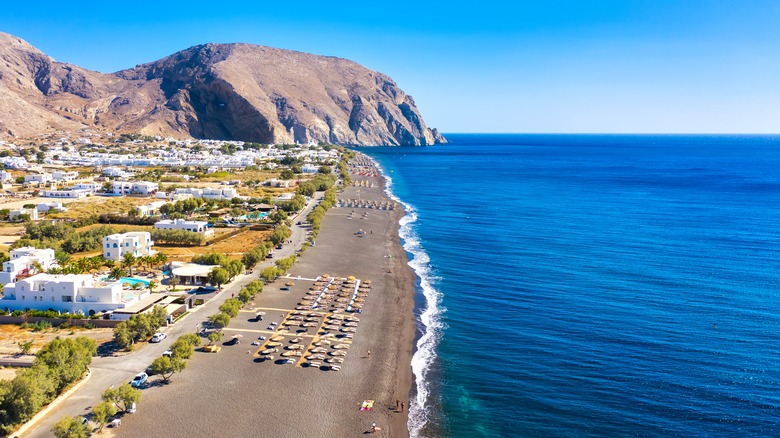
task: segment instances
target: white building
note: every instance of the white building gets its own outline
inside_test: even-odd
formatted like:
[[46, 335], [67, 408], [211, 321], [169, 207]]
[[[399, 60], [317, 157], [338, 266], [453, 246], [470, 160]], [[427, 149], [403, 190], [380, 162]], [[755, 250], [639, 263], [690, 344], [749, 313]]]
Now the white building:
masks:
[[36, 208], [38, 212], [47, 212], [52, 209], [63, 211], [67, 211], [62, 202], [57, 202], [53, 201], [51, 202], [39, 203]]
[[159, 186], [157, 183], [141, 181], [142, 182], [137, 182], [133, 184], [132, 193], [135, 193], [148, 196], [153, 194], [159, 190]]
[[53, 249], [39, 249], [32, 247], [22, 247], [10, 251], [10, 260], [3, 263], [3, 268], [0, 274], [0, 284], [4, 285], [15, 282], [19, 276], [26, 276], [30, 271], [35, 263], [39, 263], [44, 271], [54, 264], [55, 257], [55, 253]]
[[88, 183], [78, 183], [74, 185], [74, 190], [85, 190], [93, 194], [99, 192], [103, 187], [102, 183], [93, 182]]
[[78, 172], [73, 171], [69, 172], [57, 170], [53, 172], [52, 176], [53, 180], [58, 181], [72, 181], [78, 178]]
[[119, 178], [127, 177], [131, 177], [133, 174], [116, 167], [106, 167], [108, 168], [104, 168], [102, 173], [107, 176], [112, 177], [121, 177]]
[[45, 190], [43, 193], [43, 197], [52, 198], [66, 198], [77, 199], [82, 198], [87, 196], [92, 192], [85, 190]]
[[195, 198], [211, 199], [218, 200], [225, 200], [232, 199], [238, 196], [236, 189], [232, 187], [222, 188], [177, 188], [175, 192], [176, 195], [190, 195]]
[[238, 196], [237, 191], [232, 187], [227, 188], [204, 188], [201, 197], [204, 199], [208, 199], [223, 200], [232, 199]]
[[38, 213], [37, 209], [28, 209], [22, 208], [20, 209], [15, 209], [10, 211], [9, 215], [9, 219], [12, 221], [16, 220], [20, 216], [25, 214], [29, 215], [31, 220], [38, 220]]
[[142, 217], [149, 216], [153, 215], [159, 212], [159, 210], [163, 205], [167, 204], [167, 201], [155, 201], [148, 204], [135, 207], [137, 212], [138, 212], [138, 216]]
[[302, 167], [302, 172], [305, 173], [313, 174], [318, 173], [319, 169], [319, 167], [315, 165], [311, 164], [304, 164]]
[[48, 173], [41, 173], [39, 174], [32, 174], [24, 176], [25, 183], [36, 182], [40, 184], [45, 184], [45, 183], [53, 181], [52, 175]]
[[1, 171], [0, 172], [0, 182], [7, 182], [11, 180], [12, 178], [12, 176], [10, 172], [3, 170]]
[[184, 230], [203, 234], [205, 236], [213, 235], [214, 231], [208, 227], [208, 223], [205, 221], [189, 221], [181, 219], [174, 220], [165, 220], [159, 221], [154, 224], [154, 229], [161, 229]]
[[137, 182], [115, 181], [112, 184], [112, 194], [118, 195], [139, 194], [148, 196], [153, 194], [160, 189], [158, 183], [146, 182]]
[[90, 315], [100, 312], [122, 308], [129, 304], [138, 301], [139, 297], [133, 294], [124, 295], [122, 285], [119, 281], [105, 282], [97, 280], [92, 275], [53, 275], [42, 273], [5, 286], [4, 296], [0, 301], [0, 308], [14, 310], [34, 309], [43, 310], [52, 309], [57, 311]]
[[114, 234], [105, 237], [103, 241], [103, 257], [107, 260], [121, 261], [126, 253], [133, 254], [135, 257], [148, 256], [156, 253], [151, 249], [153, 245], [150, 232], [130, 232], [122, 234]]

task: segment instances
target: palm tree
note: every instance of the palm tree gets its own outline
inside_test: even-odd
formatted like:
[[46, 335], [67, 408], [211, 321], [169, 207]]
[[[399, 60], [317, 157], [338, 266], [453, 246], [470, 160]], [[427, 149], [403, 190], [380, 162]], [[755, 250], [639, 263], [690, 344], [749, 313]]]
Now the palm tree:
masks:
[[137, 263], [137, 260], [135, 256], [131, 253], [125, 253], [123, 257], [123, 259], [122, 263], [123, 267], [127, 268], [129, 273], [129, 276], [133, 276], [132, 271], [133, 266]]
[[65, 252], [61, 251], [56, 251], [55, 254], [55, 259], [60, 267], [63, 268], [71, 261], [71, 255]]
[[34, 261], [31, 265], [30, 264], [31, 270], [35, 271], [36, 275], [38, 273], [44, 272], [44, 270], [42, 266], [38, 261]]
[[152, 292], [153, 292], [157, 285], [157, 282], [153, 280], [152, 280], [150, 281], [149, 282], [148, 287], [151, 293]]
[[125, 272], [119, 267], [116, 267], [112, 268], [109, 275], [108, 276], [109, 279], [113, 279], [118, 280], [125, 275]]
[[155, 262], [161, 266], [165, 264], [168, 260], [168, 258], [164, 253], [160, 252], [159, 252], [153, 257], [155, 258]]
[[110, 269], [114, 268], [116, 263], [115, 262], [114, 260], [104, 260], [102, 263], [102, 265], [109, 269]]

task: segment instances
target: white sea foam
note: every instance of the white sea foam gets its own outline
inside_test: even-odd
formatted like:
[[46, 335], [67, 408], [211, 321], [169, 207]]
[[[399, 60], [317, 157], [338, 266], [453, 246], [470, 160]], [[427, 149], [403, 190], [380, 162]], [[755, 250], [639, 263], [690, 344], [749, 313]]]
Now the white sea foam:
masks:
[[432, 273], [429, 256], [425, 251], [414, 229], [414, 224], [418, 219], [417, 213], [413, 206], [399, 199], [392, 191], [392, 179], [376, 160], [372, 159], [386, 180], [385, 192], [390, 198], [403, 205], [406, 213], [400, 220], [399, 235], [403, 242], [404, 249], [412, 255], [409, 265], [420, 279], [421, 288], [426, 301], [425, 308], [420, 316], [421, 329], [423, 333], [417, 342], [417, 348], [413, 355], [411, 364], [416, 383], [416, 392], [409, 405], [409, 414], [408, 427], [411, 438], [421, 437], [422, 431], [428, 421], [430, 410], [429, 398], [431, 389], [428, 375], [436, 357], [436, 347], [441, 339], [443, 326], [441, 320], [442, 315], [445, 310], [441, 305], [441, 296], [434, 286], [435, 278]]

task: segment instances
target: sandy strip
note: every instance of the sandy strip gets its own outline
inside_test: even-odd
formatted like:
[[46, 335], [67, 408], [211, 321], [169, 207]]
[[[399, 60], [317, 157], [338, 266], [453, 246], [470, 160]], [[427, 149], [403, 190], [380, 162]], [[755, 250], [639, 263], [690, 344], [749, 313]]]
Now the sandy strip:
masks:
[[[285, 291], [280, 290], [289, 279], [281, 279], [266, 287], [266, 291], [253, 302], [255, 307], [267, 309], [262, 321], [257, 320], [252, 312], [241, 312], [226, 331], [226, 339], [237, 333], [243, 334], [240, 345], [226, 345], [216, 354], [196, 353], [182, 375], [174, 375], [169, 385], [154, 384], [145, 389], [137, 413], [123, 417], [122, 433], [128, 436], [153, 436], [159, 434], [177, 437], [209, 436], [332, 437], [359, 436], [369, 431], [373, 422], [383, 429], [372, 436], [408, 437], [407, 414], [395, 411], [396, 399], [408, 405], [413, 376], [410, 365], [415, 333], [414, 308], [414, 276], [398, 237], [398, 222], [404, 213], [399, 209], [393, 211], [362, 208], [334, 208], [327, 214], [315, 246], [306, 252], [290, 272], [295, 285]], [[373, 287], [366, 297], [358, 326], [338, 372], [300, 366], [308, 361], [296, 359], [295, 364], [283, 364], [279, 353], [274, 360], [263, 361], [258, 354], [259, 347], [250, 344], [260, 336], [268, 336], [269, 323], [289, 321], [290, 312], [271, 309], [294, 309], [314, 284], [311, 280], [324, 273], [345, 277], [352, 275], [362, 280], [370, 280]], [[374, 182], [375, 187], [347, 187], [339, 197], [386, 201], [381, 177], [356, 177]], [[292, 326], [279, 352], [288, 351], [289, 341], [304, 327]], [[307, 350], [312, 349], [314, 337], [300, 336], [298, 342]], [[374, 408], [367, 412], [358, 409], [364, 400], [375, 400]], [[354, 235], [360, 228], [366, 232], [364, 238]], [[317, 328], [308, 330], [309, 335], [316, 334]]]

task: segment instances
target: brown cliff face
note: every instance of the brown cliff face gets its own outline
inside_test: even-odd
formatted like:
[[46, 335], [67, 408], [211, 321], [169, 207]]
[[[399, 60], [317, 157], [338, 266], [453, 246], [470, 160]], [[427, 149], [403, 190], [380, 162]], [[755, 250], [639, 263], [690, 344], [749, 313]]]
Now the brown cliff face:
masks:
[[154, 135], [252, 141], [265, 143], [328, 142], [346, 145], [430, 145], [446, 141], [437, 131], [427, 128], [411, 96], [406, 94], [388, 77], [347, 60], [246, 44], [209, 44], [193, 47], [157, 61], [113, 74], [104, 74], [57, 62], [18, 38], [0, 32], [0, 132], [18, 136], [41, 133], [48, 128], [71, 130], [89, 127]]

